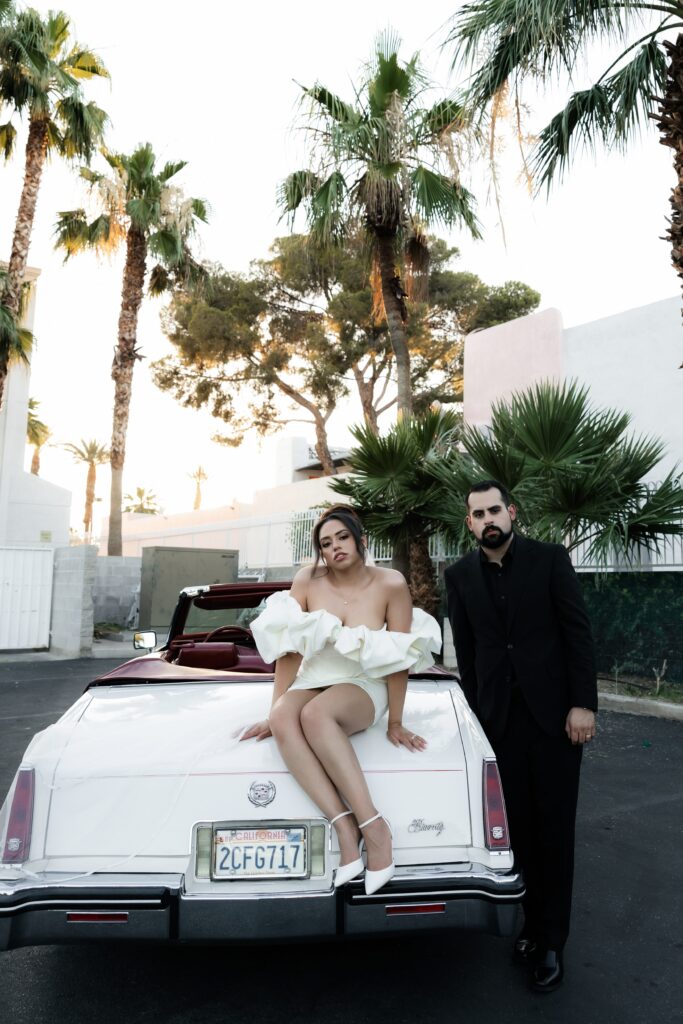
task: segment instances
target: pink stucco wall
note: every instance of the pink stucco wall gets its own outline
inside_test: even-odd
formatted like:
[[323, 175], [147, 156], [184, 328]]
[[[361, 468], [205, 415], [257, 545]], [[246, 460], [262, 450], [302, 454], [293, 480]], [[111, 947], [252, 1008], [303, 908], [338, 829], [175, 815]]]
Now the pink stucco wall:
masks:
[[490, 413], [493, 402], [509, 397], [513, 392], [523, 390], [536, 381], [546, 379], [563, 379], [563, 328], [560, 311], [549, 309], [492, 328], [471, 334], [466, 338], [464, 358], [464, 418], [469, 425], [482, 425], [490, 422]]

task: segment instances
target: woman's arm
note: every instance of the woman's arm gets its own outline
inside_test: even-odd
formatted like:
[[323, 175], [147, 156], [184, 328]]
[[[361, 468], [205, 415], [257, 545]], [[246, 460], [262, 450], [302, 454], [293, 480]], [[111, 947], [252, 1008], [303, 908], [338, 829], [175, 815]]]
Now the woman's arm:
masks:
[[[297, 675], [302, 659], [302, 655], [295, 652], [290, 652], [277, 659], [275, 663], [274, 682], [271, 703], [271, 709], [277, 700], [289, 689]], [[307, 587], [307, 582], [310, 577], [310, 569], [303, 569], [296, 574], [289, 594], [299, 603], [303, 610], [307, 609], [306, 597]], [[254, 737], [258, 740], [266, 739], [272, 735], [268, 718], [249, 727], [239, 739], [246, 740]]]
[[274, 683], [271, 704], [271, 708], [279, 698], [287, 691], [294, 681], [302, 661], [302, 655], [297, 653], [292, 652], [279, 657], [275, 664]]
[[[387, 677], [389, 711], [387, 735], [391, 743], [396, 746], [404, 746], [413, 751], [425, 750], [427, 744], [423, 738], [412, 733], [403, 726], [402, 720], [408, 680], [408, 670], [393, 673]], [[401, 575], [396, 573], [397, 578], [391, 580], [386, 616], [387, 627], [389, 631], [410, 633], [413, 613], [412, 601], [407, 584]]]

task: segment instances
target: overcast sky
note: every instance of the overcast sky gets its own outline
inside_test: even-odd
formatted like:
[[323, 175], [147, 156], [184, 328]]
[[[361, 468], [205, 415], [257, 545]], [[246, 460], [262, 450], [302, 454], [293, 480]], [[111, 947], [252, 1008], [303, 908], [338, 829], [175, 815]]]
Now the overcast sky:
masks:
[[[177, 179], [188, 194], [207, 198], [211, 208], [210, 224], [200, 233], [200, 257], [222, 262], [228, 269], [246, 271], [251, 260], [264, 257], [273, 238], [287, 229], [278, 220], [275, 198], [278, 182], [301, 162], [301, 134], [293, 130], [300, 92], [296, 82], [310, 86], [317, 78], [350, 101], [361, 63], [369, 56], [376, 33], [390, 22], [402, 37], [405, 58], [419, 48], [432, 79], [447, 93], [457, 85], [439, 48], [454, 5], [437, 0], [420, 5], [349, 0], [342, 6], [311, 0], [239, 5], [196, 0], [192, 3], [119, 0], [115, 7], [86, 0], [64, 0], [80, 41], [97, 50], [111, 71], [112, 83], [87, 90], [111, 115], [110, 147], [125, 152], [149, 140], [162, 160], [185, 159], [190, 163]], [[500, 157], [505, 247], [484, 165], [463, 173], [463, 181], [477, 194], [485, 240], [476, 243], [457, 233], [450, 237], [463, 253], [457, 267], [474, 271], [490, 284], [518, 278], [541, 292], [542, 308], [557, 307], [568, 327], [676, 294], [678, 286], [663, 236], [673, 175], [670, 156], [652, 128], [627, 156], [588, 155], [576, 164], [571, 178], [546, 197], [531, 200], [519, 178], [520, 160], [511, 142]], [[85, 197], [76, 177], [54, 161], [44, 172], [29, 261], [40, 270], [31, 391], [57, 442], [110, 438], [113, 387], [108, 371], [115, 342], [123, 262], [100, 263], [83, 255], [65, 266], [51, 244], [56, 212], [82, 205]], [[275, 442], [250, 440], [238, 451], [217, 446], [209, 438], [222, 425], [206, 414], [184, 410], [150, 383], [148, 364], [171, 350], [159, 327], [159, 301], [145, 300], [140, 319], [139, 344], [147, 359], [136, 366], [124, 488], [151, 487], [168, 513], [190, 508], [195, 486], [186, 476], [200, 463], [208, 470], [204, 507], [226, 503], [273, 482]], [[20, 149], [10, 165], [0, 169], [0, 258], [8, 259], [21, 184], [24, 151]], [[85, 472], [56, 447], [43, 454], [42, 475], [74, 490], [72, 523], [80, 523]], [[528, 96], [527, 130], [538, 129], [562, 104], [562, 93]], [[348, 443], [347, 422], [359, 413], [348, 408], [331, 420], [331, 445]], [[109, 481], [106, 467], [100, 471], [100, 514], [107, 510]], [[59, 4], [33, 2], [41, 12]]]

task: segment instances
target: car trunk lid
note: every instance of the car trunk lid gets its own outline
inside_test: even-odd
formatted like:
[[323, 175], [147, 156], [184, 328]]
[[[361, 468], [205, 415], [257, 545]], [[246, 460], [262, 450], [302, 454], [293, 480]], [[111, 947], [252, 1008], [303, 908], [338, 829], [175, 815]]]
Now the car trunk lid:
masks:
[[[273, 739], [239, 742], [239, 733], [246, 726], [266, 716], [270, 702], [270, 683], [197, 682], [176, 684], [122, 685], [91, 689], [93, 698], [72, 733], [54, 775], [45, 856], [178, 856], [189, 852], [193, 824], [199, 821], [255, 821], [321, 818], [321, 813], [288, 772]], [[375, 804], [393, 825], [398, 863], [425, 859], [429, 847], [437, 861], [454, 857], [453, 849], [469, 846], [471, 834], [465, 760], [449, 688], [433, 682], [411, 682], [403, 722], [429, 742], [426, 752], [416, 753], [390, 745], [382, 722], [352, 739]]]

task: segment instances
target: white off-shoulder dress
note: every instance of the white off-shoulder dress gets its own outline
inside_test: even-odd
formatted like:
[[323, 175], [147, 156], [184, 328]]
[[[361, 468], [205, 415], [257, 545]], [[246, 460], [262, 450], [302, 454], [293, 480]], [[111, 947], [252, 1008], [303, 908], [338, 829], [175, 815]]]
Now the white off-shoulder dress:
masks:
[[365, 691], [372, 701], [375, 709], [374, 723], [384, 714], [388, 705], [388, 691], [386, 677], [401, 670], [421, 671], [434, 663], [433, 655], [441, 650], [441, 632], [436, 619], [419, 609], [414, 609], [410, 634], [386, 629], [372, 630], [364, 626], [345, 627], [338, 617], [324, 610], [305, 612], [289, 592], [279, 591], [268, 597], [264, 610], [250, 625], [260, 656], [269, 663], [286, 654], [294, 652], [303, 655], [303, 660], [291, 689], [326, 688], [337, 683], [352, 683]]

